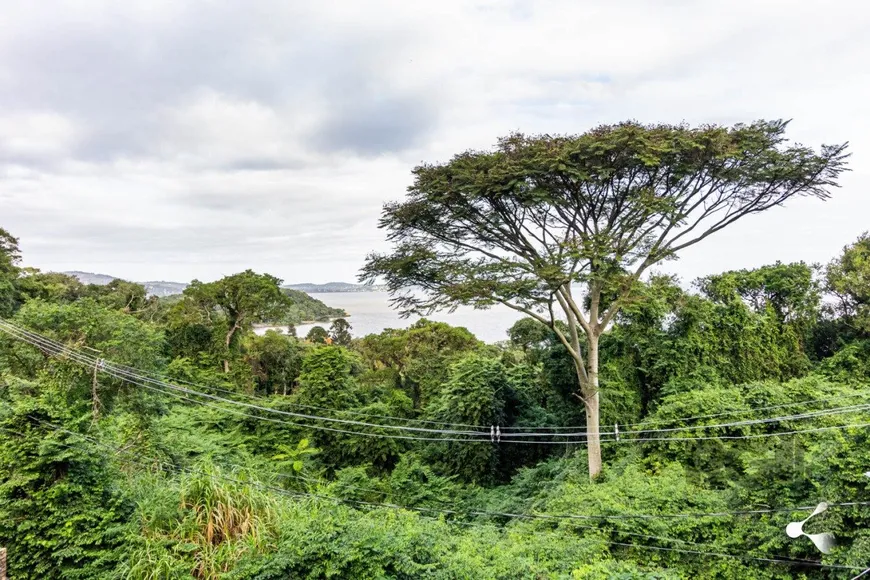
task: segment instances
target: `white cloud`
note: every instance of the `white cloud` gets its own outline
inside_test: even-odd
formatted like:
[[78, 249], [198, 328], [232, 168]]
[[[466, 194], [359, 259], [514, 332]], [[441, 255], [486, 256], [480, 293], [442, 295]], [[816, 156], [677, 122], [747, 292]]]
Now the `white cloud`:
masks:
[[52, 111], [26, 111], [16, 114], [0, 115], [0, 160], [6, 157], [13, 162], [17, 159], [55, 159], [60, 156], [68, 154], [76, 138], [76, 129], [73, 123], [62, 115]]
[[402, 198], [415, 163], [442, 160], [463, 149], [488, 147], [509, 130], [570, 133], [630, 118], [648, 122], [733, 123], [767, 117], [793, 118], [792, 135], [805, 143], [852, 141], [853, 170], [830, 202], [800, 201], [734, 227], [689, 252], [672, 267], [686, 277], [783, 259], [825, 260], [865, 229], [870, 203], [863, 193], [870, 184], [869, 41], [870, 7], [859, 1], [783, 0], [539, 1], [452, 0], [426, 3], [397, 1], [304, 3], [256, 0], [243, 6], [227, 2], [82, 2], [26, 3], [0, 0], [0, 103], [0, 225], [21, 237], [27, 262], [47, 268], [99, 270], [133, 278], [208, 279], [250, 266], [294, 281], [352, 279], [367, 252], [386, 245], [376, 226], [382, 202]]

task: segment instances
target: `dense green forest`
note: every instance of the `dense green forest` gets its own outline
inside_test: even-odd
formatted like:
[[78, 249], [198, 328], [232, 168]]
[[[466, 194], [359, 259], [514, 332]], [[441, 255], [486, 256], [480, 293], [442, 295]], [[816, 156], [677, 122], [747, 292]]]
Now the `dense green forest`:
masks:
[[[400, 249], [392, 256], [372, 256], [366, 275], [386, 275], [401, 308], [422, 310], [465, 302], [485, 308], [482, 296], [518, 295], [531, 314], [506, 330], [504, 342], [485, 345], [465, 329], [423, 319], [408, 327], [352, 339], [344, 319], [306, 339], [278, 333], [253, 334], [254, 323], [276, 318], [289, 305], [276, 277], [247, 271], [212, 283], [193, 283], [178, 300], [148, 300], [140, 286], [125, 282], [84, 290], [68, 277], [22, 269], [17, 239], [0, 229], [0, 546], [8, 547], [9, 578], [413, 578], [720, 579], [854, 578], [870, 565], [870, 236], [864, 234], [826, 264], [782, 263], [708, 276], [688, 284], [658, 273], [627, 279], [614, 261], [589, 277], [567, 280], [594, 289], [587, 310], [619, 305], [603, 331], [595, 333], [596, 440], [601, 450], [601, 469], [591, 469], [588, 389], [575, 347], [586, 339], [569, 317], [541, 317], [536, 286], [512, 270], [436, 252], [433, 246]], [[387, 206], [385, 227], [438, 225], [442, 240], [468, 229], [445, 225], [416, 198], [414, 207]], [[492, 162], [485, 172], [522, 189], [499, 162], [515, 168], [529, 161], [511, 156], [525, 146], [512, 143], [496, 161], [467, 154], [454, 160], [468, 170]], [[787, 537], [786, 525], [806, 518], [821, 500], [830, 506], [805, 524], [807, 533], [833, 533], [838, 546], [823, 555], [807, 537]], [[417, 169], [417, 190], [463, 179], [458, 170], [447, 179], [430, 166]], [[401, 277], [429, 291], [428, 305], [400, 293]], [[436, 197], [466, 220], [474, 213], [440, 192]], [[643, 193], [621, 205], [651, 204], [660, 212], [663, 201]], [[543, 258], [535, 276], [560, 280]], [[592, 245], [574, 248], [565, 261], [574, 264]], [[553, 151], [531, 143], [536, 164]], [[813, 186], [793, 171], [788, 186]]]
[[[464, 329], [427, 321], [354, 340], [349, 346], [321, 345], [273, 332], [257, 337], [247, 327], [226, 347], [230, 318], [190, 295], [159, 313], [129, 306], [129, 285], [120, 283], [100, 296], [81, 295], [64, 286], [70, 279], [18, 271], [15, 240], [4, 233], [2, 280], [5, 330], [0, 346], [0, 544], [9, 547], [10, 578], [215, 578], [366, 577], [521, 578], [795, 578], [848, 578], [852, 570], [817, 568], [800, 559], [859, 568], [870, 563], [870, 449], [866, 428], [838, 426], [866, 423], [870, 376], [870, 237], [864, 236], [822, 270], [799, 262], [709, 276], [687, 290], [666, 276], [644, 285], [644, 299], [626, 310], [602, 342], [609, 362], [603, 369], [603, 425], [620, 424], [622, 438], [607, 445], [606, 471], [593, 483], [588, 480], [582, 439], [553, 436], [583, 422], [583, 409], [573, 396], [571, 359], [549, 330], [530, 318], [516, 322], [504, 344], [484, 345]], [[790, 540], [784, 526], [809, 514], [789, 509], [822, 501], [857, 504], [831, 508], [817, 528], [835, 533], [841, 547], [822, 559], [807, 540]], [[503, 441], [431, 441], [457, 425], [499, 425]], [[73, 353], [96, 356], [137, 372], [97, 373]], [[544, 433], [541, 444], [508, 443], [511, 431]], [[671, 514], [706, 514], [750, 510], [760, 513], [673, 518]], [[411, 426], [435, 431], [403, 431], [365, 425]], [[71, 348], [60, 353], [37, 335]], [[364, 424], [333, 424], [331, 417]], [[243, 408], [208, 396], [252, 405]], [[763, 558], [798, 561], [778, 565]]]

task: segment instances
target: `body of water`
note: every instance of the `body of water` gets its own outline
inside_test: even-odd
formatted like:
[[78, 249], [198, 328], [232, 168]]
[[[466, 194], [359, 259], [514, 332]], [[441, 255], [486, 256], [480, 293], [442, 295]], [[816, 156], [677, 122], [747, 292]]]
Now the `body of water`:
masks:
[[[388, 294], [384, 292], [336, 292], [334, 293], [310, 293], [311, 296], [320, 300], [329, 306], [344, 309], [351, 315], [347, 319], [352, 326], [352, 336], [359, 337], [374, 333], [379, 333], [388, 328], [406, 328], [421, 317], [401, 318], [398, 312], [390, 307]], [[461, 307], [452, 313], [440, 312], [426, 318], [444, 322], [454, 326], [465, 327], [479, 339], [489, 343], [506, 340], [508, 327], [524, 315], [504, 306], [496, 306], [486, 310], [477, 310], [467, 307]], [[313, 326], [318, 325], [328, 328], [329, 323], [297, 325], [297, 336], [304, 337]], [[268, 329], [261, 327], [255, 331], [262, 335]]]

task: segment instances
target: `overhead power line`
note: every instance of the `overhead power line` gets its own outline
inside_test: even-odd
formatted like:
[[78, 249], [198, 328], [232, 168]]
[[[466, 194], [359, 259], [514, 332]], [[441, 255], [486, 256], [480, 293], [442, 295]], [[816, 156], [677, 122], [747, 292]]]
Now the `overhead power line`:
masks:
[[[251, 486], [297, 499], [306, 498], [358, 506], [417, 512], [427, 512], [455, 516], [500, 516], [515, 519], [551, 519], [557, 516], [538, 514], [514, 514], [480, 511], [441, 510], [433, 508], [407, 507], [396, 504], [354, 500], [317, 494], [294, 492], [263, 484], [255, 480], [241, 480], [227, 476], [176, 466], [157, 460], [146, 462], [140, 459], [133, 459], [126, 462], [149, 466], [156, 464], [166, 465], [174, 470], [186, 472], [190, 474], [219, 479], [238, 484]], [[808, 566], [833, 569], [860, 570], [858, 567], [823, 563], [813, 560], [757, 557], [746, 554], [734, 554], [719, 552], [619, 542], [601, 538], [607, 544], [644, 550], [667, 551], [710, 557], [727, 558], [793, 566]], [[113, 451], [118, 454], [133, 454], [130, 450], [120, 449], [86, 436], [30, 416], [30, 419], [58, 431], [72, 435]], [[709, 547], [703, 544], [678, 539], [634, 533], [626, 530], [616, 530], [615, 533], [636, 537], [684, 544], [700, 547]], [[576, 528], [603, 531], [596, 527], [571, 524]], [[864, 505], [870, 502], [855, 502], [847, 504], [828, 504], [831, 505]], [[465, 525], [463, 522], [450, 522]]]
[[[78, 364], [99, 370], [115, 378], [186, 401], [242, 416], [295, 426], [355, 435], [424, 441], [485, 442], [492, 437], [490, 429], [482, 426], [480, 431], [463, 431], [374, 423], [291, 412], [233, 400], [183, 387], [145, 375], [131, 367], [126, 367], [89, 355], [46, 337], [1, 321], [0, 329], [14, 337], [55, 354], [66, 356]], [[713, 425], [631, 431], [622, 431], [618, 440], [613, 432], [600, 432], [602, 443], [687, 441], [720, 439], [727, 440], [754, 439], [833, 430], [869, 427], [870, 423], [859, 423], [747, 435], [723, 435], [666, 437], [654, 436], [660, 433], [675, 434], [699, 429], [728, 428], [751, 425], [800, 420], [825, 416], [860, 412], [870, 409], [870, 405], [863, 405], [826, 409], [795, 415], [773, 417]], [[587, 433], [503, 433], [498, 442], [505, 443], [558, 445], [586, 443], [576, 437], [587, 438]], [[219, 405], [188, 398], [199, 397], [220, 403], [255, 411], [310, 421], [320, 421], [356, 427], [403, 431], [440, 435], [436, 438], [413, 435], [392, 435], [281, 420], [231, 410]], [[549, 436], [550, 440], [539, 440]]]

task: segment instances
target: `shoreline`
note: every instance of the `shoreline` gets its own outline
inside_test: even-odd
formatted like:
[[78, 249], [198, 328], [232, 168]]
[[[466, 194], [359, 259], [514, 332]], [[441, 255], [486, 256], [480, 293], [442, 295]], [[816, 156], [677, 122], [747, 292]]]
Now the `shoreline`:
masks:
[[[294, 326], [325, 324], [329, 324], [341, 318], [349, 319], [351, 315], [347, 314], [348, 315], [326, 319], [328, 320], [322, 320], [302, 321], [298, 323], [293, 323]], [[252, 329], [275, 328], [286, 328], [290, 324], [280, 324], [258, 323], [252, 325]]]

